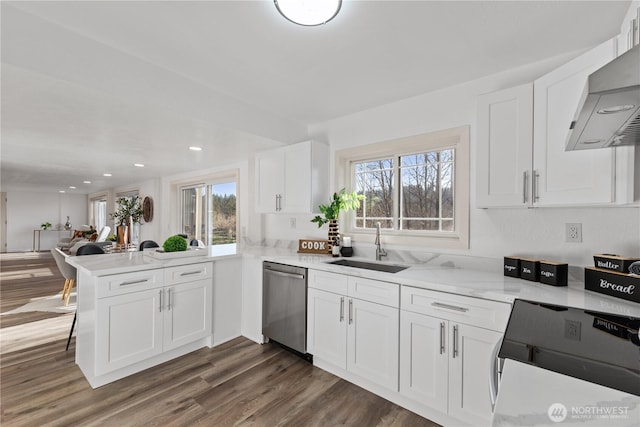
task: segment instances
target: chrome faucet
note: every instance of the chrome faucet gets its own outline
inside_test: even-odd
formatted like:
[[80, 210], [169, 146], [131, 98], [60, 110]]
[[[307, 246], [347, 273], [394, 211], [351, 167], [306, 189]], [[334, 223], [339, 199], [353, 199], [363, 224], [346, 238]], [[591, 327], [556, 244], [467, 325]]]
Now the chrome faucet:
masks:
[[376, 226], [376, 237], [375, 241], [376, 249], [376, 260], [378, 261], [382, 260], [382, 257], [387, 256], [387, 254], [385, 250], [381, 248], [380, 237], [380, 231], [381, 223], [377, 221]]

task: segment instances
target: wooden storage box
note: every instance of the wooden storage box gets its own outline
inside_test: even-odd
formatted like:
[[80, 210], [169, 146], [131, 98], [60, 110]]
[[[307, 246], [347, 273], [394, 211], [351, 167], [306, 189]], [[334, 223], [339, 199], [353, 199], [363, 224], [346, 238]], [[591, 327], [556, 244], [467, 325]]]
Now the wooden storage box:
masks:
[[640, 303], [640, 277], [616, 272], [608, 270], [589, 267], [585, 267], [585, 289], [596, 292], [635, 302]]
[[520, 276], [520, 258], [516, 257], [504, 257], [504, 276], [514, 277], [519, 278]]
[[540, 280], [540, 260], [520, 258], [520, 278], [523, 279], [536, 282]]
[[546, 284], [557, 286], [567, 286], [568, 280], [568, 264], [564, 263], [560, 263], [552, 261], [540, 261], [540, 282]]
[[594, 257], [594, 264], [596, 268], [598, 268], [620, 272], [625, 274], [629, 273], [629, 267], [633, 262], [640, 261], [640, 258], [623, 257], [618, 255], [604, 254], [595, 254]]

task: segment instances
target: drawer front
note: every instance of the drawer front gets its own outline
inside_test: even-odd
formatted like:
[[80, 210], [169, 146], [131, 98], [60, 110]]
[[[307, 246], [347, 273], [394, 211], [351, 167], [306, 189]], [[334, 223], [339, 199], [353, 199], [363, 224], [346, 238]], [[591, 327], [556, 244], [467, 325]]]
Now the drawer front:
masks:
[[162, 287], [164, 284], [164, 275], [162, 269], [149, 270], [98, 277], [96, 282], [97, 286], [96, 294], [98, 298], [102, 298], [134, 292]]
[[170, 285], [195, 281], [203, 279], [213, 279], [213, 262], [207, 262], [205, 263], [198, 263], [166, 268], [165, 271], [165, 284]]
[[417, 313], [424, 314], [483, 328], [504, 332], [511, 310], [511, 304], [499, 302], [422, 289], [408, 286], [402, 286], [401, 295], [401, 309]]
[[346, 295], [348, 290], [347, 279], [348, 276], [334, 273], [315, 270], [308, 270], [308, 287], [327, 291], [339, 294]]
[[400, 286], [397, 284], [369, 279], [349, 276], [348, 279], [348, 296], [397, 308], [399, 307]]

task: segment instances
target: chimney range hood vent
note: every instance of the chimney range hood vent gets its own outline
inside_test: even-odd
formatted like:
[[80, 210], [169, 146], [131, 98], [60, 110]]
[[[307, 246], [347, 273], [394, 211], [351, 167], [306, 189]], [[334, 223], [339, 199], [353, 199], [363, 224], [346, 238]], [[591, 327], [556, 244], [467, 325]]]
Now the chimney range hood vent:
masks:
[[569, 135], [566, 146], [566, 151], [599, 148], [613, 147], [625, 145], [640, 145], [640, 45], [637, 45], [593, 73], [588, 78], [587, 85], [577, 112], [576, 119], [571, 123]]

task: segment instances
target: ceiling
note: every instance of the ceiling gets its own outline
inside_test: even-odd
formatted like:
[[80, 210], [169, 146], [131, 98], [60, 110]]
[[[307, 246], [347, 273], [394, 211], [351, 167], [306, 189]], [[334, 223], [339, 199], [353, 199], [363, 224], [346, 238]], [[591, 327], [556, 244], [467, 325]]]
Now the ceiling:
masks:
[[[253, 1], [171, 1], [1, 2], [2, 117], [1, 128], [1, 191], [61, 191], [86, 194], [162, 176], [241, 161], [255, 151], [306, 139], [307, 126], [562, 54], [584, 50], [617, 34], [630, 1], [344, 1], [340, 14], [326, 26], [298, 27], [281, 17], [270, 0]], [[200, 153], [187, 150], [194, 145], [204, 148]]]

